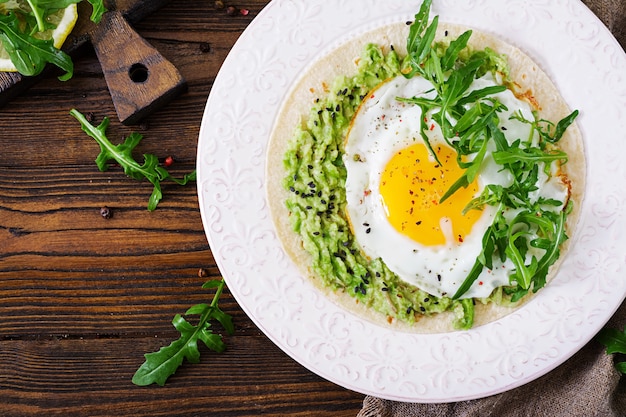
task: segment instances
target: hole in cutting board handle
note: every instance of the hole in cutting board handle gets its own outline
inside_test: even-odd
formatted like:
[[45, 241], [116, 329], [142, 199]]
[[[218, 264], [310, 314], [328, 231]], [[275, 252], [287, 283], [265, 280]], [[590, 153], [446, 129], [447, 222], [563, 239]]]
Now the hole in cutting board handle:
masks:
[[133, 82], [138, 83], [142, 83], [146, 82], [149, 76], [149, 70], [144, 64], [140, 63], [134, 63], [130, 68], [128, 72], [130, 78]]
[[119, 119], [125, 125], [135, 124], [140, 120], [165, 104], [178, 94], [186, 90], [186, 82], [173, 64], [166, 59], [151, 45], [133, 30], [120, 11], [113, 10], [104, 14], [102, 20], [90, 33], [91, 41], [103, 70], [104, 76]]

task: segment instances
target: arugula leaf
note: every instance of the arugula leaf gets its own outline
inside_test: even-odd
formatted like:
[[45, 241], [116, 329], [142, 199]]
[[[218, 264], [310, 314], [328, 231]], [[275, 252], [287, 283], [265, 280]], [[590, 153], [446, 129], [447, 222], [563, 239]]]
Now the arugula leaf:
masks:
[[144, 386], [156, 383], [162, 387], [169, 377], [175, 373], [185, 359], [191, 363], [198, 363], [200, 359], [200, 352], [198, 348], [198, 341], [202, 341], [207, 348], [219, 353], [223, 352], [226, 348], [221, 335], [212, 332], [210, 320], [215, 319], [220, 323], [229, 335], [234, 334], [234, 327], [231, 316], [224, 312], [219, 307], [218, 302], [226, 283], [222, 279], [218, 281], [207, 281], [202, 287], [206, 289], [216, 288], [212, 302], [208, 304], [198, 304], [188, 309], [184, 315], [200, 315], [198, 325], [193, 325], [180, 315], [176, 314], [171, 324], [180, 332], [180, 338], [174, 341], [168, 346], [162, 347], [159, 351], [145, 354], [145, 362], [138, 368], [131, 381], [137, 385]]
[[[37, 33], [56, 28], [47, 21], [49, 15], [72, 4], [79, 3], [83, 0], [26, 0], [31, 11], [16, 8], [10, 10], [9, 14], [0, 16], [0, 41], [18, 72], [26, 76], [39, 75], [47, 63], [52, 64], [66, 72], [58, 80], [65, 81], [73, 77], [73, 64], [69, 55], [54, 46], [54, 40], [43, 40], [33, 36]], [[97, 24], [105, 12], [104, 0], [88, 0], [93, 10], [90, 19]], [[6, 4], [6, 0], [0, 2]]]
[[[598, 334], [596, 338], [600, 343], [606, 346], [606, 353], [610, 355], [615, 354], [626, 354], [626, 328], [621, 333], [619, 330], [605, 327]], [[626, 361], [615, 362], [616, 369], [621, 373], [626, 374]]]
[[572, 124], [579, 114], [579, 110], [574, 110], [572, 113], [559, 121], [556, 126], [554, 135], [551, 142], [555, 142], [561, 139], [567, 128]]
[[457, 105], [463, 105], [477, 102], [478, 100], [504, 91], [507, 89], [506, 86], [495, 85], [497, 86], [490, 86], [470, 92], [468, 95], [458, 100]]
[[100, 22], [102, 17], [107, 11], [104, 4], [103, 0], [88, 0], [88, 1], [92, 6], [92, 13], [90, 17], [90, 20], [95, 23], [99, 23]]
[[52, 63], [66, 72], [58, 78], [64, 82], [73, 76], [73, 64], [69, 55], [60, 50], [55, 48], [52, 40], [41, 40], [21, 31], [21, 24], [16, 14], [12, 13], [6, 16], [0, 15], [0, 40], [16, 68], [22, 74], [28, 76], [40, 74], [47, 63]]
[[514, 113], [512, 117], [514, 119], [524, 123], [530, 124], [532, 128], [531, 133], [532, 136], [533, 131], [538, 133], [543, 140], [547, 143], [556, 143], [561, 139], [567, 129], [575, 120], [579, 114], [579, 110], [575, 110], [555, 124], [552, 122], [544, 119], [540, 119], [535, 121], [529, 121], [519, 112]]
[[170, 180], [180, 185], [184, 185], [196, 179], [196, 170], [179, 179], [172, 177], [166, 169], [159, 165], [158, 157], [151, 154], [144, 154], [144, 162], [141, 166], [132, 156], [132, 152], [143, 138], [141, 134], [134, 132], [127, 137], [124, 142], [116, 146], [111, 143], [106, 136], [106, 130], [109, 124], [109, 120], [106, 116], [97, 127], [93, 125], [76, 109], [72, 109], [69, 113], [80, 122], [82, 129], [100, 145], [101, 151], [95, 161], [100, 171], [106, 171], [109, 167], [109, 161], [114, 160], [123, 168], [125, 174], [134, 179], [138, 180], [147, 179], [154, 187], [148, 203], [148, 211], [154, 211], [162, 198], [161, 181]]
[[520, 162], [524, 164], [534, 164], [540, 162], [562, 161], [563, 163], [567, 161], [567, 154], [564, 152], [555, 150], [547, 152], [537, 148], [526, 148], [512, 147], [505, 151], [498, 151], [493, 153], [493, 157], [495, 162], [501, 165], [503, 165]]
[[432, 0], [424, 0], [419, 10], [415, 17], [415, 21], [410, 25], [409, 34], [407, 38], [407, 49], [410, 59], [408, 62], [410, 68], [410, 72], [404, 75], [409, 79], [417, 73], [423, 73], [423, 72], [420, 66], [423, 62], [419, 58], [425, 50], [430, 49], [432, 41], [423, 40], [422, 33], [427, 28]]
[[482, 249], [467, 277], [465, 279], [452, 298], [453, 300], [457, 299], [469, 290], [472, 285], [480, 275], [485, 266], [491, 269], [491, 266], [494, 248], [493, 239], [493, 226], [488, 227], [483, 236], [482, 243]]
[[472, 30], [468, 30], [462, 34], [457, 38], [451, 42], [447, 48], [441, 63], [442, 70], [445, 71], [452, 70], [458, 59], [460, 52], [467, 47], [467, 44], [472, 34]]
[[626, 354], [626, 327], [622, 333], [618, 329], [605, 328], [598, 333], [597, 338], [600, 343], [604, 344], [607, 348], [607, 354], [623, 353]]

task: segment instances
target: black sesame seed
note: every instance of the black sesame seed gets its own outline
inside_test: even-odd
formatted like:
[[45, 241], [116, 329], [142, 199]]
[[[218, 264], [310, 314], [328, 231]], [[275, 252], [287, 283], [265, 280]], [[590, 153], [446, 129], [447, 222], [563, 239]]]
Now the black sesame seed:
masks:
[[366, 234], [369, 234], [371, 232], [371, 228], [367, 228], [366, 230]]

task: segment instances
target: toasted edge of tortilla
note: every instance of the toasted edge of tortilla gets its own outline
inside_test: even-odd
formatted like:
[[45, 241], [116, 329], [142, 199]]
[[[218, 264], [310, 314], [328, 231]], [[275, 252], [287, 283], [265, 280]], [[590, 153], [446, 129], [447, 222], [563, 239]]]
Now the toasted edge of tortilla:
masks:
[[[301, 272], [316, 288], [341, 307], [364, 319], [384, 327], [408, 332], [423, 333], [437, 333], [453, 331], [452, 322], [452, 311], [420, 317], [413, 325], [395, 319], [391, 320], [383, 314], [358, 302], [356, 298], [341, 290], [334, 291], [326, 287], [311, 269], [312, 259], [309, 253], [304, 250], [300, 236], [293, 231], [285, 203], [290, 193], [282, 186], [285, 175], [283, 160], [289, 142], [293, 136], [296, 128], [306, 119], [315, 101], [337, 77], [356, 74], [358, 61], [367, 43], [379, 44], [386, 53], [392, 46], [403, 57], [406, 53], [406, 44], [409, 28], [405, 23], [398, 23], [379, 28], [356, 37], [341, 45], [311, 65], [295, 84], [284, 101], [274, 125], [268, 146], [266, 170], [266, 190], [272, 218], [283, 247]], [[487, 47], [507, 56], [510, 70], [510, 77], [518, 87], [516, 93], [531, 97], [540, 118], [556, 122], [572, 112], [549, 77], [529, 56], [516, 47], [490, 34], [474, 30], [468, 45], [478, 51]], [[567, 233], [571, 237], [580, 216], [586, 173], [585, 156], [582, 135], [575, 122], [568, 128], [558, 146], [568, 154], [568, 162], [561, 168], [571, 183], [571, 198], [575, 204], [567, 220]], [[536, 295], [531, 293], [513, 307], [502, 306], [495, 303], [484, 304], [477, 302], [475, 308], [474, 328], [497, 320], [517, 310]], [[442, 40], [446, 35], [453, 40], [469, 28], [460, 25], [439, 23], [436, 40]], [[559, 260], [551, 269], [548, 281], [553, 278], [569, 247], [570, 239], [563, 244]]]

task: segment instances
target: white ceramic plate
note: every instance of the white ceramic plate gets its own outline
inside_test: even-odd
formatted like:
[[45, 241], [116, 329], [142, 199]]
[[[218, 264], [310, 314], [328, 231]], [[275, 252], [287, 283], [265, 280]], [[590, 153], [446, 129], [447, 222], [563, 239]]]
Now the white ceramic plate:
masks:
[[336, 306], [315, 290], [300, 274], [282, 249], [269, 214], [264, 185], [266, 147], [278, 109], [297, 76], [312, 62], [347, 38], [390, 22], [412, 20], [421, 2], [405, 0], [274, 0], [265, 8], [242, 35], [223, 64], [208, 99], [200, 132], [197, 163], [200, 205], [206, 234], [219, 267], [237, 301], [261, 330], [286, 353], [313, 372], [348, 389], [393, 400], [419, 402], [445, 402], [479, 398], [515, 388], [545, 374], [569, 358], [595, 335], [624, 300], [626, 293], [626, 194], [623, 187], [626, 181], [626, 54], [600, 21], [578, 0], [435, 0], [432, 11], [443, 21], [465, 24], [498, 35], [524, 50], [553, 78], [570, 107], [582, 111], [578, 121], [584, 136], [588, 163], [588, 181], [581, 222], [572, 249], [555, 279], [526, 306], [498, 321], [469, 331], [431, 335], [400, 333], [371, 324]]

